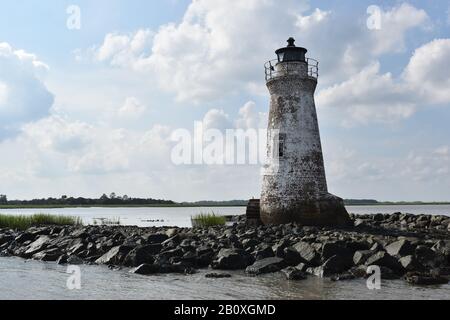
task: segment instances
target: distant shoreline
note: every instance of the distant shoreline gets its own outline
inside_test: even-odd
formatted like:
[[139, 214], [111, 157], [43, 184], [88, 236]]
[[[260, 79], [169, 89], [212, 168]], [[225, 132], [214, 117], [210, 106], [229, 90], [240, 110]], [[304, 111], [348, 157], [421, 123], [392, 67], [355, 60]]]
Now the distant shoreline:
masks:
[[[233, 204], [235, 205], [227, 204], [202, 205], [196, 204], [150, 204], [148, 205], [0, 205], [0, 210], [17, 209], [53, 209], [76, 208], [200, 208], [209, 207], [213, 208], [226, 207], [246, 207], [246, 204]], [[409, 206], [432, 205], [450, 205], [450, 202], [389, 202], [367, 203], [347, 203], [346, 201], [345, 206], [365, 206], [369, 207], [372, 206]]]

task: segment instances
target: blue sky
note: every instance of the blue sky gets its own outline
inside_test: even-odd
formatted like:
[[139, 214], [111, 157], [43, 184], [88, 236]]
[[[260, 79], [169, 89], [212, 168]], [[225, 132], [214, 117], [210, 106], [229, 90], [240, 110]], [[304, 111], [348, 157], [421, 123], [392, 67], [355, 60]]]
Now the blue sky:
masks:
[[[258, 197], [260, 187], [259, 166], [175, 166], [170, 162], [171, 132], [179, 128], [192, 129], [195, 121], [213, 124], [221, 128], [264, 127], [268, 110], [268, 94], [264, 84], [263, 65], [290, 35], [309, 50], [309, 56], [320, 60], [320, 76], [316, 99], [330, 191], [345, 198], [375, 198], [381, 200], [449, 200], [450, 114], [450, 3], [446, 1], [377, 1], [380, 14], [380, 30], [369, 30], [367, 25], [369, 1], [321, 1], [287, 0], [281, 7], [277, 1], [173, 0], [149, 1], [139, 0], [36, 1], [3, 1], [0, 7], [0, 191], [12, 198], [26, 198], [68, 195], [96, 196], [111, 192], [133, 196], [148, 196], [178, 200], [227, 199]], [[69, 30], [66, 26], [69, 5], [79, 6], [81, 14], [81, 29]]]

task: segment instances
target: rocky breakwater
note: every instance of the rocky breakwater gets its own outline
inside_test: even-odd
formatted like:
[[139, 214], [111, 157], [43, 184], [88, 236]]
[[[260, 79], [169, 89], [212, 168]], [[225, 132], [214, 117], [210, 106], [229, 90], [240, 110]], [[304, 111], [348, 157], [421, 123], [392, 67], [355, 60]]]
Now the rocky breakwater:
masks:
[[192, 274], [198, 269], [213, 269], [207, 277], [220, 278], [229, 277], [226, 270], [244, 270], [250, 276], [279, 272], [283, 272], [288, 280], [302, 280], [309, 276], [327, 277], [333, 280], [345, 280], [367, 277], [367, 266], [380, 266], [382, 279], [404, 279], [413, 284], [424, 285], [431, 284], [435, 285], [448, 283], [450, 275], [450, 217], [442, 216], [414, 215], [397, 213], [390, 215], [381, 214], [352, 216], [354, 227], [340, 228], [322, 228], [301, 226], [296, 224], [251, 227], [246, 225], [244, 217], [237, 217], [234, 226], [203, 228], [146, 228], [119, 226], [60, 227], [52, 226], [32, 228], [26, 231], [0, 229], [0, 255], [55, 262], [62, 264], [100, 264], [115, 268], [129, 267], [132, 272], [145, 275], [168, 273]]

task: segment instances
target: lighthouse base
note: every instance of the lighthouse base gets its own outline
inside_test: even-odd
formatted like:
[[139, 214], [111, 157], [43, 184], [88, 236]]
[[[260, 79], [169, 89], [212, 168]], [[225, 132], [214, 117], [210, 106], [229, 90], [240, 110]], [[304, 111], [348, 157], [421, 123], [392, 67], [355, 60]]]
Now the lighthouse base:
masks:
[[343, 199], [328, 193], [318, 199], [299, 201], [295, 203], [295, 205], [288, 207], [277, 207], [273, 205], [279, 201], [271, 201], [261, 200], [261, 219], [264, 224], [279, 224], [296, 223], [307, 226], [351, 226], [352, 222], [345, 207]]

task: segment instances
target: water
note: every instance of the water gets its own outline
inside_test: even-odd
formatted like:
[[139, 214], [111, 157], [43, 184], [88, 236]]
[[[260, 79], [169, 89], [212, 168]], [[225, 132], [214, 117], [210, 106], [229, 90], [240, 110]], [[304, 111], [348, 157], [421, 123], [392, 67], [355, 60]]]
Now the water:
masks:
[[[0, 299], [99, 299], [103, 300], [116, 299], [231, 299], [235, 300], [256, 299], [427, 299], [450, 299], [450, 285], [427, 287], [414, 287], [401, 280], [383, 282], [381, 290], [368, 290], [364, 280], [358, 280], [338, 282], [312, 277], [300, 282], [286, 281], [280, 273], [256, 277], [248, 277], [242, 272], [232, 272], [233, 277], [229, 279], [206, 279], [204, 270], [194, 275], [160, 275], [147, 277], [129, 273], [128, 269], [113, 271], [104, 266], [80, 266], [82, 290], [68, 290], [66, 284], [68, 277], [66, 267], [50, 263], [23, 260], [19, 258], [0, 258]], [[214, 212], [222, 215], [245, 214], [245, 207], [225, 207], [223, 208], [86, 208], [2, 210], [2, 213], [15, 214], [30, 214], [41, 212], [81, 217], [85, 223], [91, 223], [98, 218], [120, 219], [122, 225], [155, 226], [165, 225], [187, 227], [191, 226], [190, 217], [201, 212]], [[434, 206], [348, 206], [348, 212], [361, 214], [370, 213], [383, 213], [406, 212], [416, 214], [426, 213], [431, 214], [450, 215], [450, 205]], [[162, 220], [165, 222], [149, 222], [149, 220]]]
[[[143, 227], [156, 226], [168, 226], [191, 227], [191, 216], [201, 213], [206, 213], [213, 212], [219, 215], [236, 215], [245, 214], [246, 207], [216, 207], [212, 208], [204, 207], [200, 208], [180, 207], [164, 207], [158, 208], [154, 207], [146, 208], [98, 208], [67, 208], [45, 209], [20, 209], [0, 210], [0, 213], [29, 215], [42, 212], [46, 213], [81, 217], [85, 224], [92, 224], [95, 219], [109, 219], [114, 221], [120, 219], [121, 225], [134, 225]], [[414, 205], [410, 206], [347, 206], [349, 212], [358, 214], [375, 213], [389, 213], [400, 212], [417, 214], [450, 215], [450, 205]]]
[[72, 216], [77, 216], [81, 218], [85, 224], [93, 224], [95, 220], [100, 223], [101, 219], [106, 219], [114, 221], [120, 219], [121, 225], [130, 225], [143, 227], [158, 226], [166, 226], [191, 227], [191, 217], [201, 213], [209, 213], [213, 212], [218, 215], [234, 215], [245, 214], [246, 207], [228, 207], [212, 208], [204, 207], [200, 208], [192, 207], [160, 207], [103, 208], [94, 207], [92, 208], [66, 208], [44, 209], [18, 209], [0, 210], [0, 213], [21, 215], [29, 215], [37, 213], [45, 213]]
[[368, 290], [365, 280], [335, 282], [310, 276], [307, 280], [297, 282], [285, 280], [280, 273], [256, 277], [250, 277], [241, 272], [232, 272], [233, 277], [228, 279], [205, 279], [206, 270], [190, 276], [178, 275], [143, 276], [129, 273], [129, 270], [112, 271], [103, 266], [81, 266], [81, 290], [68, 290], [66, 284], [69, 276], [66, 272], [66, 267], [54, 264], [34, 261], [27, 261], [17, 258], [0, 258], [0, 299], [24, 299], [28, 300], [39, 299], [57, 299], [61, 300], [76, 299], [88, 300], [95, 299], [105, 300], [116, 299], [126, 300], [131, 299], [160, 300], [213, 299], [236, 300], [259, 299], [387, 299], [450, 299], [450, 285], [430, 287], [413, 287], [400, 280], [382, 282], [382, 290]]

